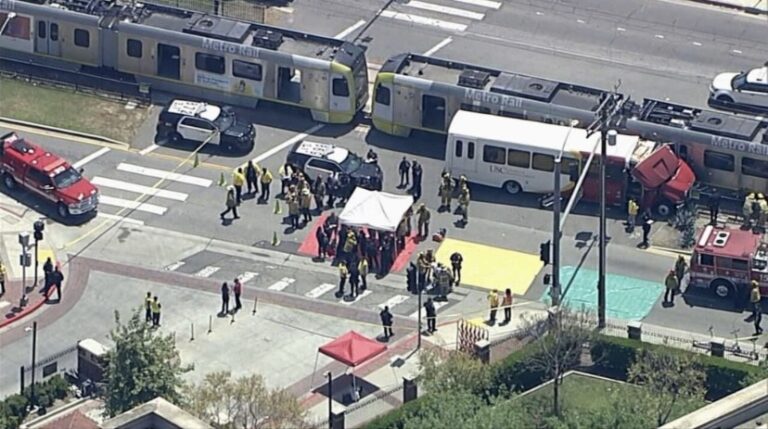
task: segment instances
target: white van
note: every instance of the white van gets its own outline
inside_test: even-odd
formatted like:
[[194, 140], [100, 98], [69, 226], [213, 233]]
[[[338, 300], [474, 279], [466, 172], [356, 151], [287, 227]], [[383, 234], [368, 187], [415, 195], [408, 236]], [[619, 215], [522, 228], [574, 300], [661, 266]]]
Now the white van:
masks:
[[[500, 187], [512, 195], [520, 192], [543, 193], [554, 192], [554, 160], [565, 143], [562, 167], [562, 191], [567, 191], [576, 185], [569, 179], [572, 168], [578, 169], [599, 143], [600, 134], [596, 133], [589, 137], [584, 129], [556, 125], [461, 110], [455, 115], [449, 128], [446, 150], [446, 168], [455, 177], [465, 175], [470, 182], [493, 187]], [[618, 135], [616, 145], [608, 147], [608, 157], [625, 160], [628, 165], [639, 142], [639, 137]], [[597, 166], [599, 160], [597, 155], [591, 166]]]

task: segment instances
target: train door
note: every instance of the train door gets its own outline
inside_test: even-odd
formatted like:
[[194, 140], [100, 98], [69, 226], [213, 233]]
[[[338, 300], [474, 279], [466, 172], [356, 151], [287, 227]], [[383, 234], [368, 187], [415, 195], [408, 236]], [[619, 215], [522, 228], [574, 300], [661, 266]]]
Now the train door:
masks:
[[158, 43], [157, 68], [157, 75], [161, 77], [178, 80], [180, 79], [180, 51], [179, 47]]
[[392, 83], [378, 83], [374, 91], [373, 114], [374, 117], [382, 119], [389, 122], [393, 121]]
[[349, 83], [347, 78], [341, 74], [333, 73], [331, 76], [331, 111], [341, 112], [345, 112], [352, 109], [352, 99], [349, 87]]
[[424, 94], [422, 97], [422, 127], [442, 131], [446, 130], [446, 103], [445, 98], [441, 97]]
[[59, 37], [59, 26], [57, 23], [51, 22], [49, 26], [49, 32], [48, 51], [49, 55], [56, 56], [61, 56], [61, 49]]
[[277, 68], [276, 93], [279, 100], [295, 103], [300, 103], [301, 99], [301, 71], [297, 69], [278, 65]]
[[119, 44], [118, 33], [108, 28], [101, 28], [99, 29], [101, 37], [100, 39], [101, 57], [101, 66], [112, 69], [117, 69], [117, 58], [119, 49], [118, 44]]
[[59, 38], [59, 28], [57, 23], [55, 23], [43, 20], [38, 20], [37, 22], [35, 51], [38, 53], [54, 56], [60, 56], [61, 52]]
[[48, 36], [48, 21], [38, 20], [37, 22], [36, 37], [35, 52], [43, 54], [48, 54], [49, 51], [48, 46], [49, 39]]

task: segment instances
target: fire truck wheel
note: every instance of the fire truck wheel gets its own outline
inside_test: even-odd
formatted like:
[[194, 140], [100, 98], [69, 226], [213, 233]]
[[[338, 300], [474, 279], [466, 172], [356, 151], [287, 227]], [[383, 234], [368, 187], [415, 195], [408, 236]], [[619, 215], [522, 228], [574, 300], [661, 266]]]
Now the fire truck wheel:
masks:
[[57, 207], [57, 211], [60, 217], [62, 218], [66, 218], [68, 217], [70, 213], [68, 207], [63, 203], [58, 203]]
[[710, 283], [710, 288], [715, 296], [720, 299], [728, 299], [732, 298], [735, 292], [735, 288], [732, 282], [724, 279], [716, 279]]
[[656, 208], [656, 212], [660, 217], [665, 218], [669, 217], [672, 213], [673, 209], [671, 205], [666, 202], [662, 202], [658, 204]]
[[11, 190], [15, 189], [16, 185], [15, 179], [14, 179], [12, 175], [6, 173], [6, 174], [3, 175], [3, 183], [5, 187], [9, 190]]

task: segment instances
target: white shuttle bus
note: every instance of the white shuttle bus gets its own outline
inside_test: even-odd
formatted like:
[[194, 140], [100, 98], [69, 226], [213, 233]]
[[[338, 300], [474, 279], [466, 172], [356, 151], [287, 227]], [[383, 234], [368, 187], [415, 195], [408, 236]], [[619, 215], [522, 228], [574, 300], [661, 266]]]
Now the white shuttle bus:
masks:
[[[464, 110], [457, 112], [450, 124], [446, 148], [446, 168], [455, 177], [464, 174], [469, 182], [503, 189], [512, 195], [522, 192], [539, 193], [550, 193], [554, 191], [554, 160], [565, 142], [562, 169], [562, 191], [568, 191], [576, 185], [571, 181], [569, 173], [574, 166], [580, 171], [582, 161], [586, 161], [601, 136], [597, 132], [588, 138], [584, 129], [472, 112]], [[608, 160], [627, 165], [639, 143], [639, 137], [619, 135], [616, 144], [608, 147]], [[596, 168], [598, 159], [596, 155], [591, 168]]]

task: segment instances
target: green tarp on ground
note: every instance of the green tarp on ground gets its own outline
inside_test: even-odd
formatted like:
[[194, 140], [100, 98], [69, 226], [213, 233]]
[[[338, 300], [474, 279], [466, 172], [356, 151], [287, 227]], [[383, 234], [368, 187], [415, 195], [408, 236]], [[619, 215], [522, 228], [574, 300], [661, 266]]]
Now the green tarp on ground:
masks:
[[[615, 319], [639, 321], [648, 315], [664, 289], [662, 281], [654, 282], [626, 276], [606, 274], [606, 317]], [[575, 310], [583, 309], [594, 314], [597, 312], [597, 294], [598, 272], [594, 270], [582, 268], [578, 269], [572, 266], [565, 266], [560, 269], [561, 276], [560, 282], [565, 294], [563, 302], [566, 307]], [[549, 287], [540, 300], [549, 303], [551, 302]]]

